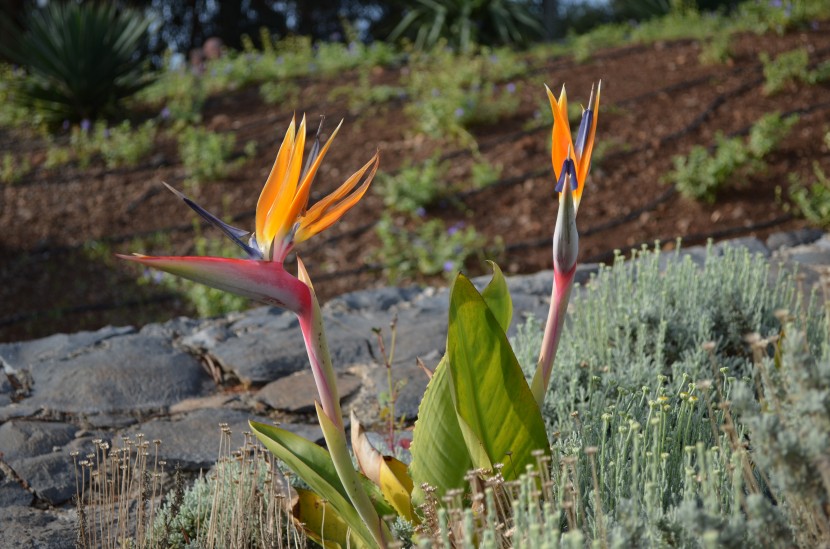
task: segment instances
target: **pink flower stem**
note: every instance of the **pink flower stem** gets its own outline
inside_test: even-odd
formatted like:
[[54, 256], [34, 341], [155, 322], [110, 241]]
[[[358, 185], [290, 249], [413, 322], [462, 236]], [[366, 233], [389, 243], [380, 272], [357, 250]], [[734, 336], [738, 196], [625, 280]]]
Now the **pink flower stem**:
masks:
[[319, 396], [322, 409], [340, 431], [345, 432], [334, 371], [326, 338], [319, 306], [316, 299], [312, 299], [311, 307], [298, 314], [299, 321], [312, 371]]
[[551, 303], [536, 371], [532, 381], [531, 390], [537, 403], [541, 408], [547, 390], [559, 342], [564, 325], [569, 299], [573, 286], [576, 269], [576, 263], [569, 271], [564, 273], [554, 270], [554, 281], [552, 290]]

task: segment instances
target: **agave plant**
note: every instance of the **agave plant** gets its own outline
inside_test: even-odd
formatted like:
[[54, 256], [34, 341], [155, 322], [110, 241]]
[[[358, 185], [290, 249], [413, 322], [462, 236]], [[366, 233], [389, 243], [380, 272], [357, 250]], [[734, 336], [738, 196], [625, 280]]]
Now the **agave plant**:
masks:
[[465, 52], [470, 50], [475, 44], [491, 45], [502, 44], [524, 44], [536, 37], [541, 36], [542, 28], [538, 18], [533, 15], [528, 7], [530, 2], [518, 0], [454, 0], [448, 1], [426, 0], [417, 0], [411, 4], [403, 18], [390, 35], [390, 41], [406, 36], [413, 39], [418, 49], [430, 49], [442, 39], [447, 41], [449, 45]]
[[149, 21], [140, 14], [108, 3], [49, 2], [43, 9], [33, 10], [28, 14], [22, 32], [6, 18], [0, 19], [0, 27], [11, 39], [12, 48], [0, 45], [0, 52], [16, 63], [24, 67], [28, 75], [15, 92], [15, 99], [26, 106], [35, 108], [53, 120], [70, 119], [74, 120], [91, 119], [99, 115], [113, 113], [120, 100], [133, 94], [151, 81], [151, 77], [145, 72], [141, 46], [146, 37]]

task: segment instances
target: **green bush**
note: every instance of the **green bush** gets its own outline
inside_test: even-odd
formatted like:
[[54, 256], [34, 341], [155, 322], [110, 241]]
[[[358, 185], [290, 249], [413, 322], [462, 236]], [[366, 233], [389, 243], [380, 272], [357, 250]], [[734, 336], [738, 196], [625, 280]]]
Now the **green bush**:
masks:
[[814, 224], [823, 228], [830, 228], [830, 179], [821, 168], [817, 161], [813, 163], [813, 171], [816, 181], [808, 186], [803, 183], [794, 173], [791, 178], [790, 197], [797, 213]]
[[762, 63], [765, 80], [763, 92], [767, 95], [772, 95], [785, 89], [792, 83], [808, 80], [808, 69], [809, 55], [806, 49], [799, 48], [778, 55], [775, 59], [771, 59], [766, 52], [762, 52], [759, 57]]
[[802, 82], [812, 85], [823, 82], [830, 79], [830, 61], [821, 62], [814, 70], [808, 70], [809, 55], [806, 49], [799, 48], [781, 54], [772, 60], [764, 51], [759, 57], [762, 62], [765, 79], [764, 90], [765, 94], [770, 95], [777, 93], [798, 82]]
[[517, 84], [511, 82], [497, 84], [522, 73], [527, 65], [513, 52], [506, 50], [482, 50], [474, 54], [457, 54], [445, 48], [438, 47], [430, 52], [414, 54], [410, 60], [409, 72], [404, 81], [406, 92], [410, 99], [405, 106], [405, 111], [419, 130], [432, 137], [450, 139], [473, 148], [476, 142], [468, 129], [475, 124], [492, 123], [516, 112], [520, 105], [520, 96]]
[[233, 152], [236, 141], [235, 135], [231, 133], [224, 134], [216, 133], [201, 127], [188, 126], [180, 134], [178, 140], [179, 154], [191, 182], [201, 182], [221, 179], [229, 173], [233, 167], [229, 160]]
[[695, 199], [701, 199], [711, 203], [715, 201], [717, 194], [740, 169], [748, 174], [764, 167], [763, 160], [787, 135], [799, 118], [795, 116], [783, 118], [777, 113], [771, 113], [761, 118], [752, 126], [746, 143], [740, 138], [726, 138], [721, 134], [716, 135], [716, 145], [714, 151], [710, 153], [704, 146], [694, 146], [687, 156], [677, 156], [673, 157], [674, 169], [667, 177], [667, 181], [674, 183], [678, 191], [684, 196]]
[[3, 107], [0, 111], [0, 126], [5, 127], [36, 126], [42, 122], [42, 115], [27, 107], [17, 100], [18, 91], [26, 80], [26, 74], [24, 70], [4, 63], [0, 63], [0, 103]]
[[162, 119], [169, 119], [181, 126], [200, 123], [202, 119], [201, 110], [207, 95], [206, 87], [201, 79], [189, 70], [183, 68], [179, 70], [167, 70], [161, 73], [153, 83], [142, 90], [136, 96], [137, 101], [155, 106], [159, 111]]
[[440, 156], [435, 156], [422, 163], [414, 165], [406, 163], [395, 175], [380, 172], [375, 188], [383, 198], [385, 205], [395, 211], [413, 213], [430, 204], [447, 190], [445, 178], [449, 163], [440, 161]]
[[13, 37], [14, 49], [4, 49], [2, 53], [25, 68], [29, 76], [16, 88], [15, 100], [26, 106], [36, 109], [52, 120], [73, 119], [91, 119], [116, 112], [122, 99], [131, 96], [151, 81], [145, 72], [145, 61], [139, 54], [149, 24], [148, 20], [138, 13], [115, 4], [91, 2], [48, 2], [44, 8], [30, 11], [25, 24], [26, 32], [21, 32], [7, 19], [0, 26]]
[[98, 138], [100, 151], [108, 168], [125, 167], [134, 167], [153, 150], [157, 129], [156, 123], [152, 120], [148, 120], [139, 126], [133, 129], [128, 121], [124, 121], [120, 124], [111, 128], [96, 126], [96, 134]]
[[153, 150], [157, 131], [156, 123], [152, 120], [145, 121], [142, 125], [133, 128], [127, 120], [114, 127], [108, 127], [104, 121], [97, 122], [93, 125], [85, 119], [80, 126], [74, 126], [71, 130], [68, 147], [57, 145], [51, 137], [46, 159], [45, 167], [51, 169], [75, 161], [81, 169], [85, 169], [97, 158], [101, 158], [109, 169], [135, 166]]

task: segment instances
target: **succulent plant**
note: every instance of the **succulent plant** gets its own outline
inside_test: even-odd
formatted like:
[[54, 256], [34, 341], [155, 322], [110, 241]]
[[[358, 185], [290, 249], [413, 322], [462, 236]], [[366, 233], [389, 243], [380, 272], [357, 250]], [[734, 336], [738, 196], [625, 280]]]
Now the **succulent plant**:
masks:
[[114, 4], [98, 3], [50, 2], [44, 8], [31, 11], [26, 18], [22, 31], [7, 19], [0, 20], [0, 26], [7, 35], [11, 35], [10, 47], [0, 45], [0, 52], [25, 69], [28, 77], [21, 81], [14, 95], [16, 101], [40, 111], [50, 120], [75, 120], [90, 119], [116, 111], [120, 100], [133, 94], [150, 82], [151, 78], [144, 69], [145, 61], [141, 46], [146, 37], [149, 21], [140, 13], [122, 8]]

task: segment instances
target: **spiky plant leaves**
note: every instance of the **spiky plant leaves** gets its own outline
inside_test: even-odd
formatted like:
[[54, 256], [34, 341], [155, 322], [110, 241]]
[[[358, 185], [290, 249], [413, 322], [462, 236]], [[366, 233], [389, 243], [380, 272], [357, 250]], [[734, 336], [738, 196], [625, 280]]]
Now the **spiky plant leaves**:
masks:
[[464, 52], [471, 51], [477, 44], [488, 45], [509, 44], [522, 45], [541, 35], [542, 27], [538, 20], [524, 4], [508, 0], [455, 0], [447, 1], [425, 0], [417, 0], [408, 4], [408, 10], [388, 38], [393, 41], [405, 36], [413, 40], [417, 49], [430, 49], [444, 39], [452, 47]]
[[35, 108], [53, 120], [69, 119], [73, 120], [88, 119], [115, 113], [120, 100], [130, 96], [151, 82], [152, 78], [145, 71], [145, 59], [140, 55], [150, 21], [139, 13], [106, 3], [49, 2], [44, 8], [29, 12], [23, 32], [7, 19], [0, 20], [0, 28], [14, 38], [9, 42], [17, 47], [3, 47], [1, 52], [26, 69], [28, 76], [16, 91], [14, 98], [26, 106]]

